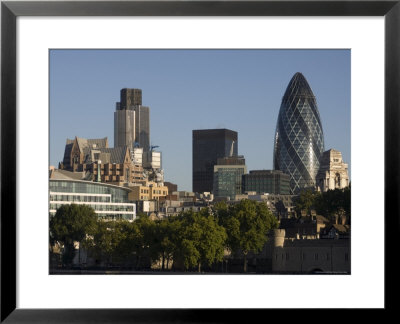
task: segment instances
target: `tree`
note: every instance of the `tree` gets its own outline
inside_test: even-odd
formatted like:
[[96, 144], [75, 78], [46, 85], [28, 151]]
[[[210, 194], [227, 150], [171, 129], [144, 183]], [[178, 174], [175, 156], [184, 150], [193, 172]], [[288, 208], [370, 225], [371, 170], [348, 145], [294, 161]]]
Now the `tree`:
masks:
[[265, 203], [248, 200], [243, 200], [237, 204], [229, 207], [227, 215], [220, 219], [227, 232], [227, 246], [231, 252], [236, 252], [240, 250], [244, 256], [244, 272], [247, 272], [247, 254], [251, 251], [255, 253], [259, 252], [263, 247], [268, 238], [267, 235], [269, 230], [278, 227], [278, 221], [272, 214]]
[[303, 189], [299, 194], [293, 201], [295, 208], [297, 214], [300, 215], [303, 210], [310, 214], [311, 210], [311, 209], [315, 208], [316, 198], [317, 200], [320, 194], [310, 189]]
[[161, 258], [161, 269], [164, 270], [166, 265], [167, 268], [169, 268], [169, 262], [173, 257], [174, 252], [177, 247], [177, 243], [179, 240], [179, 230], [181, 223], [177, 221], [174, 217], [168, 217], [168, 218], [161, 220], [155, 222], [155, 230], [154, 249], [157, 254], [159, 259]]
[[79, 242], [79, 254], [80, 252], [81, 245], [88, 246], [92, 243], [92, 239], [96, 232], [98, 223], [94, 209], [89, 206], [85, 205], [69, 204], [71, 205], [63, 205], [59, 208], [54, 216], [50, 218], [50, 243], [60, 242], [64, 247], [63, 256], [63, 263], [67, 265], [71, 265], [75, 254], [74, 242]]
[[156, 246], [155, 241], [155, 222], [150, 219], [146, 214], [141, 214], [134, 222], [135, 225], [134, 230], [130, 235], [130, 241], [132, 248], [135, 253], [137, 257], [136, 267], [140, 267], [140, 263], [143, 258], [147, 258], [153, 261], [157, 256]]
[[324, 216], [333, 221], [336, 216], [342, 215], [346, 215], [350, 221], [351, 213], [351, 187], [347, 187], [343, 189], [339, 189], [329, 190], [321, 194], [316, 198], [315, 203], [317, 212]]
[[186, 269], [196, 267], [200, 273], [202, 265], [206, 265], [210, 266], [217, 261], [222, 261], [224, 253], [225, 242], [227, 237], [225, 229], [218, 224], [214, 216], [210, 214], [206, 208], [199, 212], [187, 212], [180, 215], [179, 220], [181, 224], [179, 231], [180, 240], [177, 244], [178, 249], [176, 249], [175, 254], [181, 258]]
[[132, 225], [127, 221], [114, 221], [110, 222], [102, 222], [98, 224], [98, 228], [94, 236], [94, 244], [93, 249], [96, 255], [101, 259], [105, 259], [106, 263], [118, 263], [125, 262], [128, 257], [132, 254], [132, 251], [128, 244], [126, 244], [130, 233], [133, 231]]

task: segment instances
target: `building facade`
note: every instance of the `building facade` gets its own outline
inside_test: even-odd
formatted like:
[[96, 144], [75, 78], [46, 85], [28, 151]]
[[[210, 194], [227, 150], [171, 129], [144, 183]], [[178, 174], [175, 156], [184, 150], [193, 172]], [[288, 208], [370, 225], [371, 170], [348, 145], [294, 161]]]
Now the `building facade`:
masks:
[[143, 155], [143, 160], [142, 164], [144, 168], [158, 170], [162, 168], [162, 156], [161, 152], [150, 150], [151, 151], [144, 152]]
[[243, 179], [242, 183], [243, 187], [242, 192], [255, 192], [258, 194], [268, 193], [272, 194], [289, 195], [290, 193], [290, 180], [289, 176], [281, 171], [277, 170], [252, 170], [247, 174], [243, 175]]
[[320, 164], [320, 168], [316, 178], [317, 186], [318, 191], [325, 192], [328, 190], [341, 189], [349, 186], [348, 164], [344, 163], [343, 161], [341, 152], [333, 149], [324, 152]]
[[88, 163], [89, 159], [94, 159], [95, 153], [99, 158], [100, 149], [108, 148], [108, 141], [107, 137], [100, 139], [88, 139], [76, 137], [73, 139], [67, 139], [65, 148], [63, 161], [60, 164], [59, 168], [65, 170], [69, 171], [78, 172], [83, 171], [83, 165]]
[[142, 105], [142, 89], [129, 89], [125, 88], [120, 90], [120, 102], [116, 102], [116, 110], [114, 113], [114, 147], [127, 146], [132, 150], [136, 146], [142, 147], [144, 151], [148, 151], [150, 148], [150, 108]]
[[217, 163], [214, 167], [213, 184], [213, 189], [214, 197], [229, 197], [230, 200], [234, 200], [236, 195], [242, 194], [242, 179], [243, 175], [247, 173], [247, 169], [245, 164], [245, 160], [243, 156], [238, 156], [236, 157], [226, 157], [217, 159]]
[[166, 197], [168, 194], [168, 187], [163, 185], [156, 182], [148, 181], [142, 181], [141, 183], [134, 186], [130, 186], [129, 188], [131, 191], [129, 194], [129, 199], [132, 201], [157, 200], [161, 197]]
[[217, 163], [217, 159], [220, 158], [232, 156], [237, 156], [238, 152], [238, 134], [234, 131], [226, 129], [207, 129], [203, 130], [193, 130], [192, 135], [192, 182], [193, 192], [212, 192], [213, 188], [213, 181], [214, 167]]
[[324, 151], [324, 139], [322, 125], [317, 105], [316, 99], [305, 77], [300, 73], [296, 73], [292, 78], [289, 83], [283, 97], [278, 117], [275, 135], [274, 146], [274, 169], [282, 171], [290, 176], [290, 188], [291, 194], [297, 194], [302, 188], [315, 188], [316, 184], [316, 176], [318, 172], [323, 151]]
[[87, 139], [75, 137], [74, 141], [67, 139], [63, 162], [60, 169], [75, 172], [86, 172], [91, 174], [91, 181], [111, 183], [117, 185], [123, 185], [126, 183], [133, 183], [144, 179], [143, 169], [142, 165], [133, 162], [130, 148], [126, 146], [109, 148], [107, 138], [103, 139]]
[[124, 220], [133, 221], [136, 217], [136, 204], [129, 202], [128, 196], [130, 191], [129, 189], [112, 185], [88, 181], [59, 179], [49, 179], [49, 210], [50, 216], [54, 216], [58, 208], [66, 204], [78, 204], [87, 205], [93, 208], [97, 216], [102, 220]]

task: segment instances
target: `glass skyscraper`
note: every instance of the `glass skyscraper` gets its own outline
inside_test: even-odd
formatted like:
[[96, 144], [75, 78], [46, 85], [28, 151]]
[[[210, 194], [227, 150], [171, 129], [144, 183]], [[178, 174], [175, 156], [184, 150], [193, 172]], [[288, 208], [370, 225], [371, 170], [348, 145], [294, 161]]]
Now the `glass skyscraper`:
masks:
[[314, 95], [307, 81], [303, 75], [298, 72], [291, 79], [283, 96], [277, 122], [274, 145], [274, 169], [282, 171], [290, 176], [290, 188], [291, 194], [297, 194], [302, 188], [314, 188], [321, 157], [324, 150], [324, 139], [322, 126], [316, 100]]

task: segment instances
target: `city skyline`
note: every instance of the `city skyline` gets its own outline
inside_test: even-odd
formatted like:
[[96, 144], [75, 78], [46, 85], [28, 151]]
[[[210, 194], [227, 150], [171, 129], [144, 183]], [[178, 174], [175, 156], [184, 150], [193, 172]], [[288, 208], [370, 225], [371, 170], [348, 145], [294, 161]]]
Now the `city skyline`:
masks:
[[276, 122], [283, 94], [292, 76], [298, 71], [304, 74], [316, 98], [324, 131], [326, 150], [333, 148], [342, 152], [344, 161], [349, 164], [349, 177], [351, 170], [350, 141], [350, 50], [50, 50], [50, 165], [58, 166], [58, 162], [62, 161], [66, 139], [75, 137], [92, 138], [108, 137], [110, 147], [114, 147], [113, 116], [121, 88], [136, 88], [142, 90], [143, 102], [150, 107], [150, 144], [159, 146], [158, 150], [162, 152], [165, 180], [178, 184], [178, 190], [192, 191], [192, 130], [225, 128], [238, 132], [238, 154], [244, 155], [248, 171], [254, 170], [273, 169], [273, 145]]

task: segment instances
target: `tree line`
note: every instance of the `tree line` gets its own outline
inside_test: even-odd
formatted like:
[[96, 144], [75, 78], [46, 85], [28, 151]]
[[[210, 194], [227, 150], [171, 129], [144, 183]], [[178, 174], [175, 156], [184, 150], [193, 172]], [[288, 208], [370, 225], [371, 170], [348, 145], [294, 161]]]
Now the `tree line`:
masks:
[[79, 254], [82, 247], [95, 258], [102, 261], [106, 265], [117, 264], [121, 266], [129, 264], [135, 269], [139, 269], [144, 260], [160, 263], [161, 270], [169, 269], [171, 264], [187, 271], [196, 271], [201, 272], [204, 268], [208, 269], [218, 262], [222, 262], [225, 254], [241, 252], [243, 256], [243, 271], [247, 272], [247, 253], [252, 252], [256, 253], [261, 251], [267, 240], [269, 231], [278, 227], [278, 221], [272, 214], [265, 203], [248, 200], [242, 200], [238, 204], [228, 205], [224, 202], [220, 202], [209, 208], [204, 208], [198, 212], [183, 212], [176, 216], [172, 216], [158, 220], [151, 220], [146, 214], [139, 214], [133, 222], [125, 221], [100, 221], [92, 208], [88, 206], [74, 204], [61, 206], [50, 220], [50, 247], [61, 246], [63, 266], [71, 266], [76, 253], [75, 244], [79, 243]]
[[301, 191], [297, 197], [293, 201], [295, 210], [299, 216], [303, 210], [309, 213], [314, 209], [318, 215], [324, 216], [333, 222], [337, 216], [347, 216], [349, 223], [351, 218], [351, 185], [343, 189], [339, 189], [329, 190], [325, 192], [317, 192], [310, 189]]

